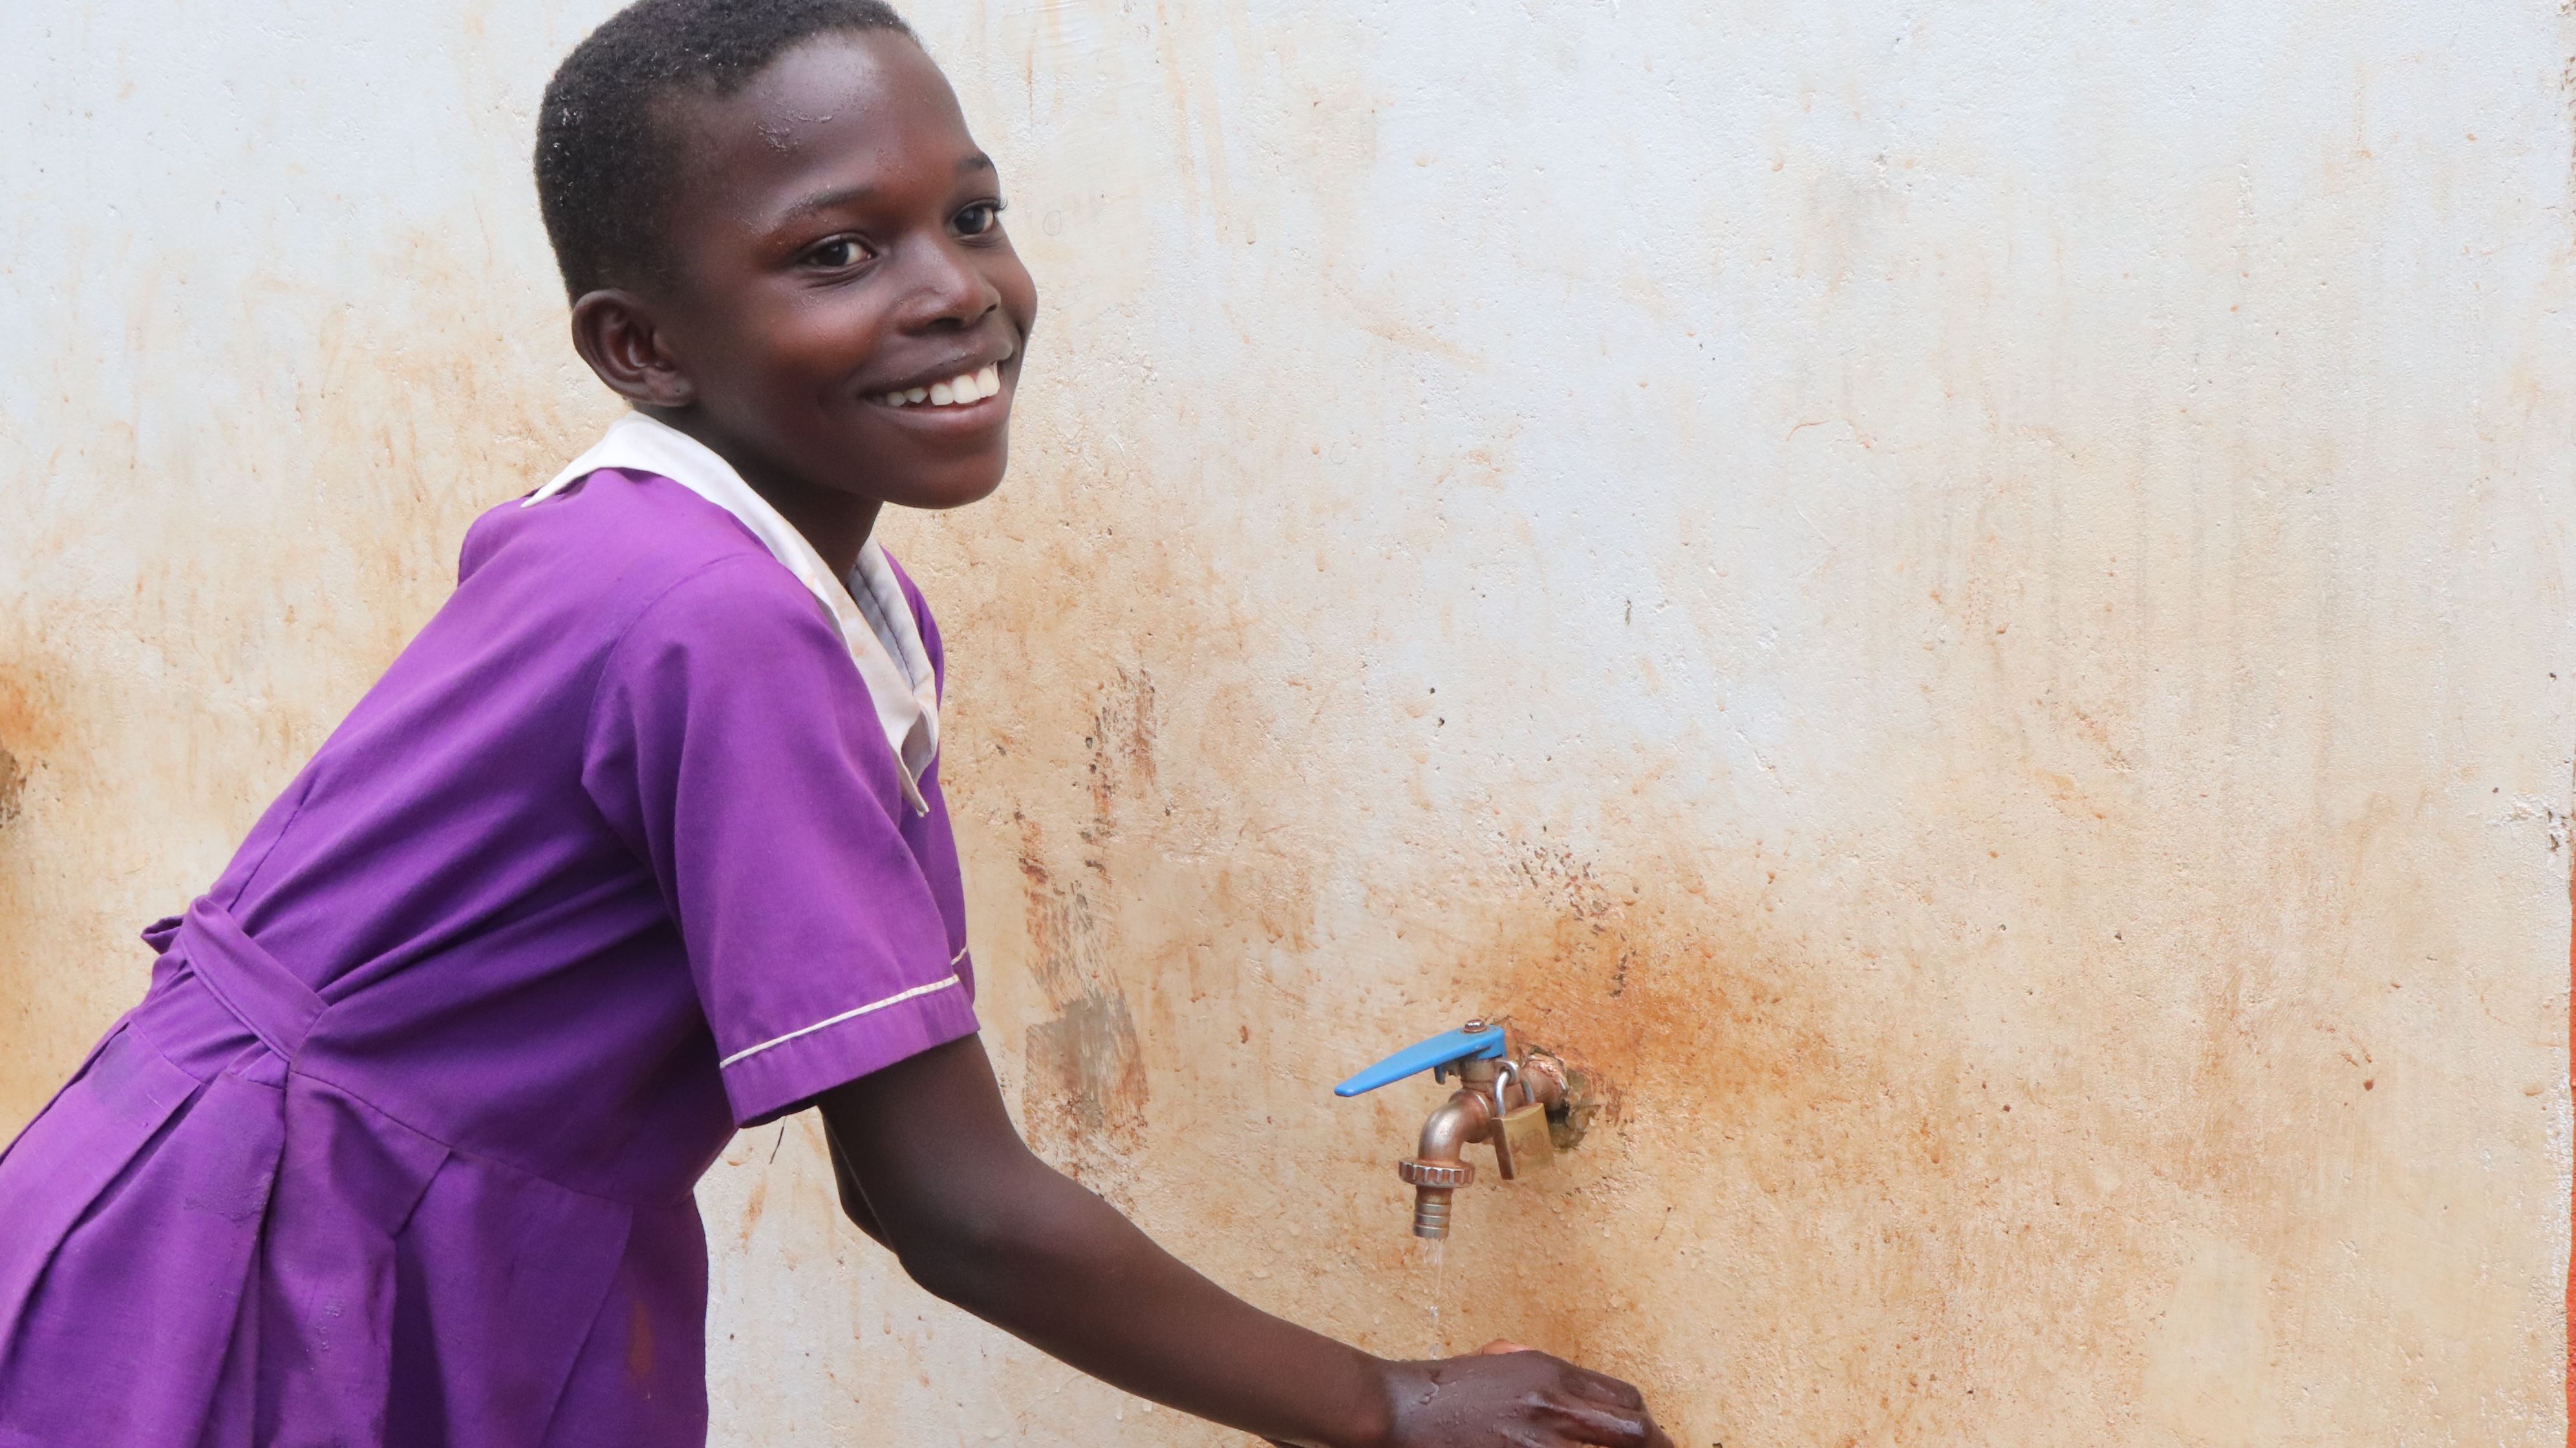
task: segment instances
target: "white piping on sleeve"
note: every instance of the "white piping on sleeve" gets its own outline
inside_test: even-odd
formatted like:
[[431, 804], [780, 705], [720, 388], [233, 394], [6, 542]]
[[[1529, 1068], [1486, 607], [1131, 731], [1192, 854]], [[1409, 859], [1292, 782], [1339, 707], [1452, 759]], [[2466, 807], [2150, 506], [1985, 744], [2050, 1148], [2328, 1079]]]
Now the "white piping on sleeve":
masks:
[[[909, 989], [747, 1048], [721, 1061], [718, 1068], [725, 1069], [773, 1048], [851, 1020], [881, 1011], [914, 999], [958, 986], [961, 980], [952, 974], [943, 980]], [[966, 955], [962, 949], [951, 961], [952, 967]]]

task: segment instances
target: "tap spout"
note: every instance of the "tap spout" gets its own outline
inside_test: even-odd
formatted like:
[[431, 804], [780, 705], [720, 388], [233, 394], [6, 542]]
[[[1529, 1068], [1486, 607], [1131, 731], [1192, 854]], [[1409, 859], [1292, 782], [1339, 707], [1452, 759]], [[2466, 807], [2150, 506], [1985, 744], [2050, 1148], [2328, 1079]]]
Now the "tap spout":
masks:
[[1431, 1115], [1424, 1126], [1418, 1146], [1417, 1159], [1426, 1162], [1459, 1163], [1464, 1161], [1464, 1146], [1485, 1138], [1494, 1120], [1491, 1098], [1487, 1093], [1474, 1089], [1461, 1089]]
[[1471, 1086], [1458, 1090], [1425, 1122], [1416, 1158], [1398, 1164], [1400, 1177], [1416, 1188], [1413, 1235], [1433, 1241], [1447, 1237], [1454, 1191], [1473, 1182], [1473, 1167], [1463, 1158], [1466, 1144], [1484, 1139], [1498, 1124], [1489, 1092]]

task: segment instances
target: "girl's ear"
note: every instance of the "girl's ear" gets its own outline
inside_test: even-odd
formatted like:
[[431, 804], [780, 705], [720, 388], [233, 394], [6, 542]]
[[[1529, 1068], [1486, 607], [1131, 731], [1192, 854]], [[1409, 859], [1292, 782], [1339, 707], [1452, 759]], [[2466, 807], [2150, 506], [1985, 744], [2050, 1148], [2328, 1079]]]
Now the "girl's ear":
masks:
[[572, 333], [576, 349], [603, 383], [631, 403], [665, 409], [683, 408], [694, 401], [694, 387], [668, 345], [668, 340], [644, 299], [621, 289], [603, 289], [583, 295], [572, 308]]

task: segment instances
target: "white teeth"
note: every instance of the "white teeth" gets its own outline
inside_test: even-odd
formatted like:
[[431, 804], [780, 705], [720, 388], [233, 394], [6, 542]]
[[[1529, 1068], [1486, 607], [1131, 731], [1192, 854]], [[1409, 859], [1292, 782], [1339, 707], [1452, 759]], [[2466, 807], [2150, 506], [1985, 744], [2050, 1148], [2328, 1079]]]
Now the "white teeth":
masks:
[[928, 386], [883, 394], [877, 400], [889, 406], [899, 407], [916, 405], [949, 406], [967, 405], [998, 394], [1000, 387], [998, 363]]

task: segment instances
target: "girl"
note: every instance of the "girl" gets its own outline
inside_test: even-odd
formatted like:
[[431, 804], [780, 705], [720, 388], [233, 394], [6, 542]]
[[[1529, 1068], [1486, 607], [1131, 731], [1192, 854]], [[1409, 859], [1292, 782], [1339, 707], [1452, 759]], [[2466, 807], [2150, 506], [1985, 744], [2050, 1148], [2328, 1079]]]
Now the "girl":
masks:
[[819, 1105], [850, 1217], [930, 1291], [1129, 1391], [1286, 1443], [1666, 1445], [1634, 1389], [1532, 1352], [1389, 1363], [1253, 1310], [1191, 1271], [1022, 1146], [978, 1040], [956, 855], [938, 781], [941, 639], [919, 594], [870, 536], [882, 506], [953, 508], [998, 487], [1036, 293], [1001, 229], [998, 184], [942, 76], [893, 13], [871, 0], [642, 0], [583, 42], [548, 87], [535, 169], [581, 356], [634, 410], [563, 474], [469, 530], [456, 593], [266, 814], [207, 894], [145, 935], [158, 954], [149, 991], [0, 1160], [0, 1445], [692, 1445], [704, 1442], [705, 1247], [691, 1189], [735, 1130]]

